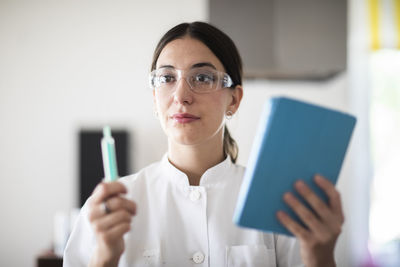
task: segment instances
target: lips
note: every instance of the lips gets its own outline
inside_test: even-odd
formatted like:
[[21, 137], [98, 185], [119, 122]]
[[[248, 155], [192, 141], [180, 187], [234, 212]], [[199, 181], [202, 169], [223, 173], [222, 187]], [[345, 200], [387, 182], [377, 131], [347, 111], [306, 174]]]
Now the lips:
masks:
[[189, 123], [197, 120], [201, 118], [192, 114], [186, 113], [178, 113], [173, 115], [172, 114], [172, 119], [177, 122], [180, 123]]

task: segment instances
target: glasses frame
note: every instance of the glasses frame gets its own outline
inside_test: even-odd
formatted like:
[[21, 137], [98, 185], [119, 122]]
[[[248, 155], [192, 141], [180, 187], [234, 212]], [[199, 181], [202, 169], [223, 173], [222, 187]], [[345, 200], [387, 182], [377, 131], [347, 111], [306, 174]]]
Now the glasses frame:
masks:
[[[213, 92], [221, 89], [233, 87], [233, 82], [231, 78], [227, 73], [216, 70], [212, 68], [206, 68], [202, 67], [185, 70], [178, 69], [166, 67], [167, 68], [162, 68], [156, 69], [150, 72], [149, 77], [149, 84], [151, 89], [156, 89], [162, 86], [156, 86], [155, 78], [158, 72], [166, 69], [171, 71], [176, 72], [177, 76], [176, 80], [173, 82], [175, 83], [173, 87], [175, 90], [177, 82], [184, 77], [191, 91], [200, 94], [204, 94]], [[211, 71], [216, 74], [217, 79], [218, 77], [217, 83], [218, 85], [214, 88], [210, 90], [204, 91], [199, 91], [195, 89], [191, 83], [189, 75], [184, 75], [184, 73], [191, 72], [199, 69], [206, 69], [207, 71]]]

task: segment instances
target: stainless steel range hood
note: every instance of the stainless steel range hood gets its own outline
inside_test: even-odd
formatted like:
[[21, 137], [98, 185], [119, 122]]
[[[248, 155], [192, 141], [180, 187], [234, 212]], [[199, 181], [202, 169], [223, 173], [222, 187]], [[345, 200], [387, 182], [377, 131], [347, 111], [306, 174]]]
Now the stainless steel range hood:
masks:
[[209, 21], [229, 34], [237, 45], [243, 58], [245, 78], [285, 79], [294, 80], [325, 80], [346, 69], [347, 25], [347, 1], [343, 0], [252, 0], [245, 1], [232, 0], [209, 0]]

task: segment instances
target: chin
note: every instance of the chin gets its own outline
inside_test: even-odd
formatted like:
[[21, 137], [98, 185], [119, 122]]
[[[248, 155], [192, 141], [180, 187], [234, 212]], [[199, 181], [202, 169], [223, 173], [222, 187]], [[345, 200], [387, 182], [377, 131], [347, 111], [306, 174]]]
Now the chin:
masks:
[[201, 138], [196, 132], [190, 131], [183, 131], [179, 130], [181, 131], [174, 131], [169, 134], [168, 133], [168, 138], [174, 143], [182, 145], [194, 145], [198, 144], [202, 142], [204, 138]]
[[172, 138], [173, 142], [182, 145], [195, 145], [201, 143], [201, 139], [200, 141], [199, 138], [193, 138], [193, 136], [188, 137], [186, 136], [176, 136]]

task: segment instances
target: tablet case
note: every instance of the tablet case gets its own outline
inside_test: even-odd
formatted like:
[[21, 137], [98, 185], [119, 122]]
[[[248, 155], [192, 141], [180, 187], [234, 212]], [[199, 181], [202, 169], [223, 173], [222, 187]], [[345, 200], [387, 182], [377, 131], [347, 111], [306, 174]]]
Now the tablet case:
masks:
[[259, 123], [259, 127], [255, 137], [238, 198], [233, 220], [237, 225], [264, 231], [292, 235], [276, 218], [277, 210], [283, 210], [298, 222], [304, 225], [291, 209], [285, 204], [282, 198], [284, 193], [289, 191], [299, 197], [293, 186], [298, 179], [302, 179], [327, 203], [327, 197], [319, 187], [312, 181], [315, 174], [320, 174], [329, 179], [332, 183], [336, 184], [343, 160], [357, 119], [350, 115], [330, 109], [296, 100], [284, 97], [276, 97], [269, 100], [265, 106]]

